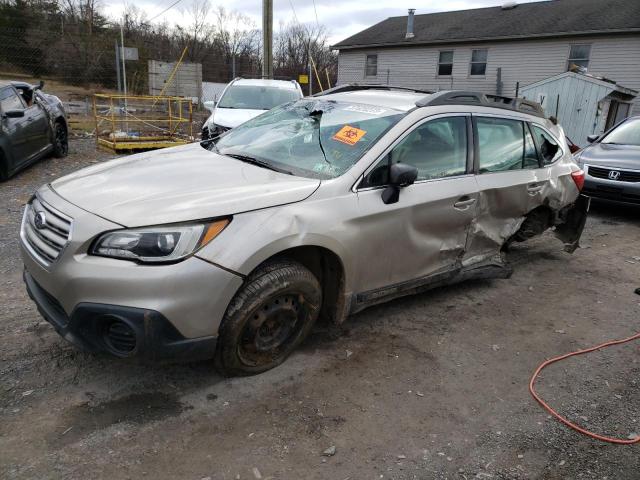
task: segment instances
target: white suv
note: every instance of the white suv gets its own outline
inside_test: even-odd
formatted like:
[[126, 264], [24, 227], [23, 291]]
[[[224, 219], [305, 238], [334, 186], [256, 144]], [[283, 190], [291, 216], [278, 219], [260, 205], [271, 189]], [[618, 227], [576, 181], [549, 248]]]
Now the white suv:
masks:
[[295, 81], [252, 79], [236, 78], [227, 85], [218, 102], [205, 102], [205, 107], [209, 109], [212, 113], [203, 126], [202, 135], [203, 139], [216, 136], [249, 120], [279, 105], [300, 99], [303, 95], [300, 85]]

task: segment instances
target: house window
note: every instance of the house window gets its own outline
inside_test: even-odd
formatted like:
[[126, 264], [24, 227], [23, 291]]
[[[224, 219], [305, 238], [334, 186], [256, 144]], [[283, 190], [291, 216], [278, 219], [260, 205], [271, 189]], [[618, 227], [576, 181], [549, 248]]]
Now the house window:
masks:
[[570, 45], [570, 51], [567, 66], [567, 70], [571, 70], [573, 65], [588, 68], [591, 46], [592, 45]]
[[454, 51], [439, 51], [438, 74], [440, 76], [452, 76], [453, 59]]
[[370, 76], [377, 76], [377, 68], [378, 58], [377, 54], [368, 54], [366, 57], [365, 76], [369, 77]]
[[470, 75], [475, 76], [484, 76], [486, 72], [487, 54], [487, 49], [476, 49], [472, 51], [470, 71]]

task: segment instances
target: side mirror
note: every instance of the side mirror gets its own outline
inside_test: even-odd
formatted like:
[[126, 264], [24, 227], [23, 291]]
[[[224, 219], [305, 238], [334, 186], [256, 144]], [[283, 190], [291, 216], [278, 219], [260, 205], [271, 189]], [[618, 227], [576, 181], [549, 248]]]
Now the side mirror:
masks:
[[390, 185], [386, 187], [382, 194], [382, 199], [385, 204], [390, 204], [398, 202], [399, 198], [400, 188], [408, 186], [414, 183], [418, 175], [418, 169], [414, 166], [401, 163], [395, 163], [390, 166], [389, 173], [389, 181]]
[[218, 102], [212, 101], [205, 101], [204, 103], [204, 107], [210, 111], [213, 112], [214, 108], [215, 110], [216, 104]]
[[42, 80], [40, 80], [38, 85], [33, 89], [36, 90], [42, 90], [44, 88], [45, 84], [46, 83]]
[[587, 137], [587, 141], [590, 143], [592, 143], [596, 141], [599, 137], [599, 135], [590, 135]]
[[19, 118], [24, 117], [25, 113], [24, 110], [9, 110], [5, 112], [4, 113], [3, 117], [10, 118]]

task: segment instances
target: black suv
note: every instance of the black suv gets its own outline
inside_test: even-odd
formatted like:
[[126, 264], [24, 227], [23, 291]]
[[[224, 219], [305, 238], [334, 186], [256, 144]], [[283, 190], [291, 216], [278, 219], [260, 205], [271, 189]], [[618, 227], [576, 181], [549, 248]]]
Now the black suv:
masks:
[[0, 81], [0, 181], [5, 180], [21, 169], [43, 157], [52, 154], [56, 157], [65, 157], [68, 152], [68, 128], [64, 108], [61, 101], [54, 95], [46, 94], [41, 91], [43, 82], [36, 86], [22, 82]]

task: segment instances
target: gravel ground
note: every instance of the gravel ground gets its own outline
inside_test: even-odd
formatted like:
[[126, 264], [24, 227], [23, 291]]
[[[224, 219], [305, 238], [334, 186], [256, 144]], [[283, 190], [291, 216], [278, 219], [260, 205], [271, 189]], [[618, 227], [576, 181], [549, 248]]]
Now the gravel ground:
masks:
[[[531, 373], [545, 358], [640, 332], [640, 296], [634, 294], [640, 279], [640, 209], [596, 203], [583, 238], [583, 248], [571, 256], [548, 234], [516, 247], [509, 255], [516, 271], [511, 279], [471, 282], [394, 301], [359, 313], [341, 327], [319, 325], [307, 342], [282, 367], [253, 378], [223, 379], [214, 372], [211, 363], [148, 366], [79, 353], [61, 339], [38, 315], [24, 290], [17, 244], [21, 208], [37, 186], [58, 176], [111, 156], [96, 152], [92, 140], [74, 140], [68, 159], [43, 161], [0, 186], [0, 478], [85, 478], [277, 479], [486, 479], [637, 479], [640, 466], [637, 446], [615, 446], [591, 440], [562, 426], [535, 403], [526, 390]], [[626, 437], [640, 431], [640, 344], [636, 342], [567, 360], [546, 369], [538, 382], [538, 392], [565, 415], [595, 431]]]

